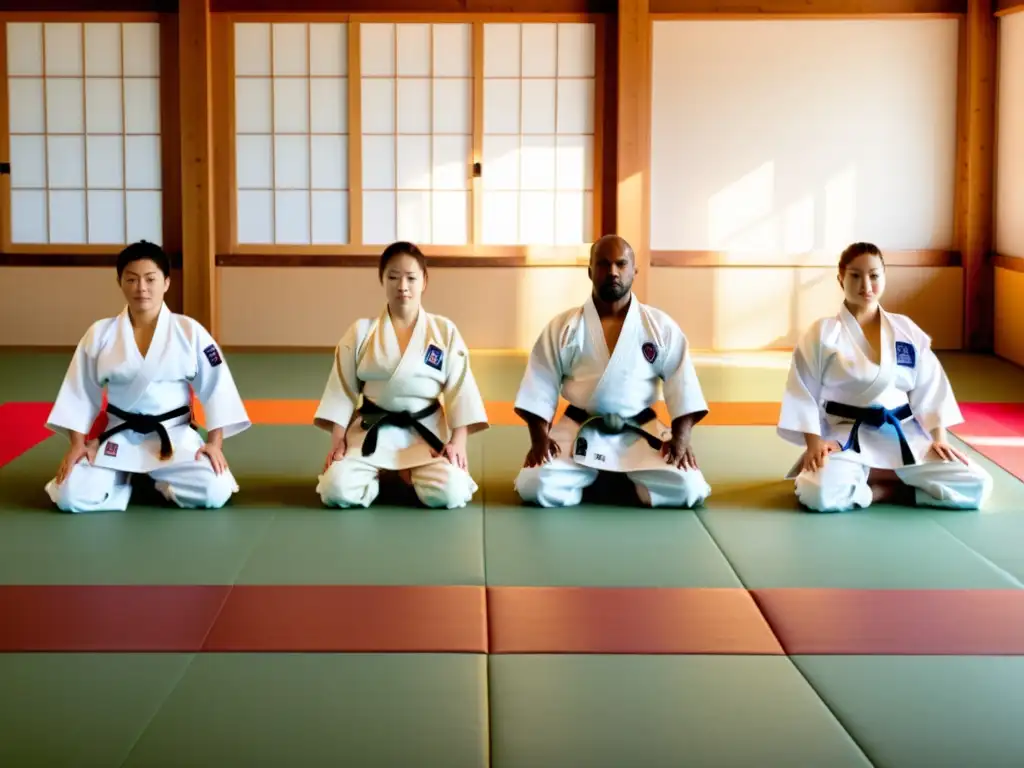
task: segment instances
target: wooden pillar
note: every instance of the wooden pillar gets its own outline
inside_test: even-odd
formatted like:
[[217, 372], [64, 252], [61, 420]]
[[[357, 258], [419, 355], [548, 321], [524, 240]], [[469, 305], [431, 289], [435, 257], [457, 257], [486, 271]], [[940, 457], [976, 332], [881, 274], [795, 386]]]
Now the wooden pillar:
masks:
[[214, 222], [212, 92], [211, 55], [211, 21], [209, 0], [179, 0], [180, 124], [181, 148], [181, 192], [183, 299], [184, 313], [201, 322], [217, 338], [219, 321], [216, 303], [215, 231]]
[[996, 22], [992, 0], [967, 0], [967, 10], [960, 35], [959, 122], [955, 236], [962, 259], [964, 279], [964, 350], [986, 352], [993, 350], [994, 322], [994, 267], [992, 262], [994, 243], [994, 190], [996, 79]]
[[652, 61], [652, 34], [648, 0], [618, 0], [617, 37], [617, 98], [616, 187], [616, 232], [631, 244], [636, 256], [638, 274], [634, 283], [634, 292], [641, 301], [646, 301], [650, 282], [650, 156]]

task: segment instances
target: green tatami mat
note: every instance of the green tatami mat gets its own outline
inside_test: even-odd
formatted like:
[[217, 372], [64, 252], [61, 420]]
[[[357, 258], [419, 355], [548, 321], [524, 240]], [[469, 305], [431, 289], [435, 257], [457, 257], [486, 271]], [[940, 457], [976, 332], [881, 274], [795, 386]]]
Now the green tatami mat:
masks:
[[[9, 349], [0, 350], [0, 368], [3, 372], [0, 382], [0, 402], [34, 402], [44, 401], [49, 402], [55, 399], [73, 356], [73, 348], [59, 351], [21, 351]], [[87, 326], [80, 329], [84, 335]]]
[[[946, 515], [978, 522], [986, 516], [976, 512], [944, 511], [883, 505], [839, 514], [810, 513], [798, 505], [791, 481], [782, 478], [799, 452], [781, 442], [772, 427], [715, 427], [694, 432], [698, 461], [711, 479], [713, 494], [698, 515], [746, 587], [925, 588], [1018, 588], [1020, 583], [960, 541], [935, 520]], [[971, 451], [971, 456], [993, 471], [997, 489], [992, 506], [1005, 509], [1019, 497], [1024, 498], [1024, 486]]]
[[[412, 490], [385, 483], [376, 503], [368, 509], [325, 508], [316, 493], [317, 475], [322, 469], [330, 438], [311, 427], [257, 426], [235, 439], [231, 457], [243, 489], [234, 502], [235, 508], [274, 507], [278, 513], [238, 576], [238, 583], [283, 584], [480, 584], [484, 583], [482, 488], [468, 507], [459, 510], [429, 509], [420, 505]], [[469, 438], [469, 465], [479, 485], [482, 466], [482, 436]]]
[[12, 768], [106, 768], [121, 766], [136, 741], [182, 676], [192, 656], [173, 654], [31, 654], [0, 654], [0, 765]]
[[78, 515], [61, 513], [51, 503], [43, 488], [59, 463], [67, 443], [52, 437], [0, 470], [0, 584], [231, 584], [254, 546], [267, 531], [274, 512], [262, 510], [243, 511], [230, 506], [222, 510], [181, 510], [168, 505], [157, 508], [135, 505], [126, 512], [97, 513]]
[[793, 659], [836, 716], [878, 768], [1019, 768], [1024, 762], [1024, 657], [895, 656], [798, 656]]
[[483, 656], [457, 655], [209, 654], [196, 657], [181, 682], [142, 735], [124, 766], [128, 768], [220, 768], [273, 766], [387, 768], [482, 768], [488, 765], [487, 695], [486, 662]]
[[692, 510], [648, 510], [635, 503], [630, 506], [587, 504], [575, 508], [547, 509], [521, 504], [511, 485], [529, 443], [526, 429], [514, 427], [494, 427], [485, 434], [485, 538], [488, 585], [530, 586], [740, 587], [740, 582]]
[[494, 768], [547, 768], [575, 766], [590, 768], [673, 768], [681, 766], [732, 768], [800, 766], [810, 768], [870, 768], [871, 764], [788, 659], [781, 657], [700, 656], [530, 656], [492, 656], [490, 666], [492, 751]]
[[765, 510], [735, 510], [700, 513], [703, 521], [747, 588], [796, 587], [871, 589], [912, 589], [1019, 588], [1022, 584], [958, 540], [927, 514], [916, 510], [899, 510], [891, 508], [831, 515]]

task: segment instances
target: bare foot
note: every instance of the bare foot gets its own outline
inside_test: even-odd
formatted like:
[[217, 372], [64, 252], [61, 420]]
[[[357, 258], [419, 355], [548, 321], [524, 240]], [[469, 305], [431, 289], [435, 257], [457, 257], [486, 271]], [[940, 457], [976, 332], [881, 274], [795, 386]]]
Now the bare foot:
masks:
[[874, 504], [885, 503], [896, 505], [913, 506], [915, 498], [913, 488], [897, 480], [893, 482], [869, 482], [872, 492], [872, 500]]

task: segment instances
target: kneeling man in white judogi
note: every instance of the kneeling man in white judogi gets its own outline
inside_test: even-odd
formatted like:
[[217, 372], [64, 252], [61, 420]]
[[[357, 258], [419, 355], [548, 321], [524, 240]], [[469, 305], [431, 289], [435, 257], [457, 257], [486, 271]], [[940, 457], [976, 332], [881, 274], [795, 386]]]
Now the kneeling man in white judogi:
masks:
[[[586, 304], [559, 314], [546, 326], [534, 346], [515, 403], [516, 412], [530, 428], [531, 446], [514, 486], [524, 501], [546, 507], [579, 505], [584, 489], [595, 482], [601, 471], [625, 473], [634, 484], [641, 503], [655, 507], [693, 507], [709, 497], [711, 489], [699, 469], [690, 443], [692, 428], [709, 412], [688, 349], [688, 341], [676, 322], [664, 312], [640, 303], [631, 291], [636, 268], [633, 250], [623, 238], [608, 234], [592, 246], [589, 273], [594, 288]], [[653, 409], [661, 383], [672, 427], [660, 424]], [[567, 409], [552, 427], [561, 395], [570, 403]]]
[[993, 488], [990, 474], [947, 441], [947, 429], [964, 421], [949, 382], [925, 332], [907, 316], [885, 311], [879, 303], [885, 287], [885, 264], [880, 250], [870, 243], [856, 243], [846, 248], [839, 261], [838, 280], [844, 291], [844, 302], [837, 315], [819, 320], [806, 331], [794, 351], [778, 424], [780, 437], [805, 449], [786, 477], [795, 480], [795, 494], [805, 507], [816, 512], [840, 512], [884, 501], [957, 509], [977, 509], [985, 504]]
[[[65, 512], [125, 511], [131, 496], [130, 476], [137, 473], [152, 476], [157, 490], [168, 500], [182, 508], [220, 508], [239, 489], [223, 455], [223, 440], [247, 429], [251, 424], [220, 347], [199, 321], [171, 312], [163, 301], [169, 285], [169, 259], [159, 246], [144, 241], [129, 246], [118, 256], [117, 275], [127, 305], [119, 315], [93, 323], [79, 343], [45, 426], [69, 439], [70, 446], [55, 476], [44, 488], [55, 505]], [[192, 419], [192, 394], [204, 407], [208, 433], [205, 444]], [[107, 427], [97, 440], [86, 439], [101, 411], [104, 386], [107, 391]]]

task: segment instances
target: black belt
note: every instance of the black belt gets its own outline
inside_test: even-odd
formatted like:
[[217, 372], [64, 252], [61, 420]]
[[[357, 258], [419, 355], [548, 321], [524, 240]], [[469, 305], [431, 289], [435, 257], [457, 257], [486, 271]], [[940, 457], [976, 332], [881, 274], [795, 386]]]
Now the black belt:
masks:
[[616, 434], [626, 431], [633, 432], [643, 437], [651, 447], [660, 450], [663, 444], [661, 439], [651, 434], [637, 425], [644, 425], [658, 418], [653, 408], [646, 408], [634, 416], [626, 418], [612, 417], [614, 420], [611, 424], [608, 416], [588, 414], [585, 410], [570, 404], [566, 409], [565, 415], [581, 427], [590, 426], [605, 434]]
[[173, 449], [168, 432], [162, 422], [190, 414], [192, 408], [187, 405], [159, 415], [154, 415], [126, 412], [108, 403], [106, 410], [110, 414], [122, 419], [122, 423], [103, 432], [99, 437], [99, 443], [103, 442], [119, 432], [129, 430], [142, 434], [150, 434], [156, 431], [160, 440], [160, 458], [167, 461], [173, 454]]
[[444, 445], [439, 438], [422, 424], [422, 420], [439, 410], [441, 406], [439, 401], [435, 401], [428, 406], [416, 412], [403, 411], [399, 412], [387, 411], [365, 398], [359, 412], [362, 416], [361, 427], [366, 430], [361, 451], [363, 456], [370, 456], [376, 451], [378, 431], [381, 426], [388, 425], [414, 429], [431, 447], [434, 451], [439, 452], [443, 449]]
[[860, 407], [829, 401], [825, 405], [825, 413], [842, 418], [855, 420], [848, 439], [842, 450], [851, 449], [856, 452], [860, 453], [859, 430], [862, 424], [879, 429], [886, 424], [892, 424], [898, 435], [904, 465], [913, 465], [917, 463], [900, 423], [913, 415], [910, 405], [906, 404], [894, 409], [887, 409], [880, 406]]

